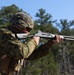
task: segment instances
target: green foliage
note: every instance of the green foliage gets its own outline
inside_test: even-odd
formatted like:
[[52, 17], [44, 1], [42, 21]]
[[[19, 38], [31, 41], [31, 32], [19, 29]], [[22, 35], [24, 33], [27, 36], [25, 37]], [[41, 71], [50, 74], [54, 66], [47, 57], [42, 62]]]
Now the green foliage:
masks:
[[36, 18], [35, 23], [35, 30], [37, 28], [42, 31], [46, 31], [50, 32], [54, 30], [52, 30], [53, 28], [58, 31], [57, 28], [53, 27], [53, 23], [56, 22], [51, 19], [52, 17], [50, 14], [46, 13], [46, 11], [45, 10], [41, 8], [40, 10], [39, 8], [39, 13], [36, 13], [37, 20]]
[[15, 5], [14, 4], [10, 6], [3, 6], [0, 11], [0, 24], [1, 28], [3, 26], [8, 26], [10, 24], [9, 21], [13, 14], [17, 12], [18, 11], [22, 11], [22, 9], [20, 9]]

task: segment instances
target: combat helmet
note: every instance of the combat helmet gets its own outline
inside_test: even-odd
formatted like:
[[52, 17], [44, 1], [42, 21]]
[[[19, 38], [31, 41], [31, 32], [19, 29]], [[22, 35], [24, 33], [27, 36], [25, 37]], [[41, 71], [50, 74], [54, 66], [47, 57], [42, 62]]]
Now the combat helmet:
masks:
[[15, 13], [13, 17], [10, 19], [10, 23], [13, 25], [18, 25], [20, 27], [24, 28], [28, 27], [32, 29], [33, 29], [34, 25], [34, 23], [31, 17], [27, 14], [23, 12], [18, 12], [16, 13]]

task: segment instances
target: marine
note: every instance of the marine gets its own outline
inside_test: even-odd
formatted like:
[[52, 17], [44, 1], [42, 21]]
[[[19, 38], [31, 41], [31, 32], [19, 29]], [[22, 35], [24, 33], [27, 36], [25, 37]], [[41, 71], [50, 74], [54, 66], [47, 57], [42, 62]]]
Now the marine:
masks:
[[19, 40], [16, 36], [17, 33], [24, 33], [28, 35], [30, 34], [30, 32], [34, 27], [34, 23], [31, 17], [29, 17], [31, 16], [23, 12], [18, 12], [16, 13], [11, 17], [10, 21], [10, 25], [8, 27], [4, 28], [0, 28], [0, 75], [14, 75], [14, 73], [18, 73], [20, 70], [22, 66], [25, 59], [28, 60], [32, 60], [32, 61], [40, 58], [46, 55], [50, 52], [50, 48], [55, 44], [60, 43], [62, 40], [61, 36], [60, 38], [59, 35], [56, 35], [56, 39], [55, 40], [51, 40], [49, 43], [49, 41], [46, 43], [38, 47], [39, 41], [40, 41], [40, 37], [38, 37], [36, 36], [31, 39], [27, 42], [26, 43], [22, 43], [21, 40]]

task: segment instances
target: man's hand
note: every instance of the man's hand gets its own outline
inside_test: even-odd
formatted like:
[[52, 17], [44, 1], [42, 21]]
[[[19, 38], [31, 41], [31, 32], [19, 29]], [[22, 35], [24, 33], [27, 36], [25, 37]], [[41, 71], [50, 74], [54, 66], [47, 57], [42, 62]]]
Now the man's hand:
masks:
[[62, 39], [59, 35], [56, 35], [56, 39], [51, 41], [55, 44], [59, 43], [63, 41], [63, 37]]

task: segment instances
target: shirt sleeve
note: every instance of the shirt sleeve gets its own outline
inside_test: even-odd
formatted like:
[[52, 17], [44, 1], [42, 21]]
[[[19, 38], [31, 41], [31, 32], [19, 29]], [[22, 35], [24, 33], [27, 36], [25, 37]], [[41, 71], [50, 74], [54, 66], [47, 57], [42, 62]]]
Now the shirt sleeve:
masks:
[[34, 51], [28, 58], [27, 60], [35, 60], [47, 55], [50, 51], [52, 46], [53, 46], [53, 42], [48, 42], [40, 46], [35, 50]]
[[31, 40], [28, 42], [24, 44], [23, 43], [19, 43], [19, 48], [17, 49], [20, 49], [16, 51], [14, 57], [15, 55], [15, 58], [19, 60], [20, 59], [27, 59], [33, 52], [36, 48], [37, 46], [36, 42], [32, 39], [33, 40]]
[[0, 47], [0, 51], [13, 58], [18, 59], [16, 60], [24, 59], [28, 58], [36, 48], [37, 46], [36, 42], [33, 40], [31, 40], [25, 44], [24, 44], [20, 41], [16, 39], [11, 38], [13, 39], [9, 40], [4, 39], [6, 40], [5, 42], [3, 38], [3, 42], [1, 39], [0, 43], [1, 43]]
[[30, 41], [23, 45], [23, 58], [25, 58], [25, 59], [29, 57], [33, 52], [36, 48], [37, 46], [36, 42], [34, 40], [30, 40]]

